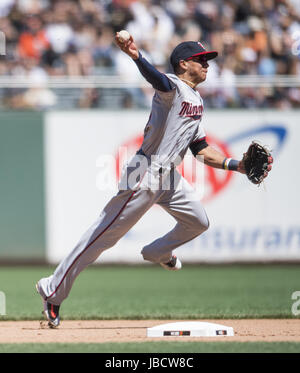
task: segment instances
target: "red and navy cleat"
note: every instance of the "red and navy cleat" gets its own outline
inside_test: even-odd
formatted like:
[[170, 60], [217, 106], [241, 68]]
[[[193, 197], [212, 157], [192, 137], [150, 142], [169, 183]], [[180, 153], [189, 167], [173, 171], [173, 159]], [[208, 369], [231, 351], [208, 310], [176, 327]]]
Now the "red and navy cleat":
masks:
[[[56, 328], [58, 327], [60, 323], [59, 310], [60, 306], [59, 305], [55, 305], [48, 302], [41, 296], [42, 297], [43, 307], [44, 309], [42, 313], [44, 315], [48, 322], [48, 326], [51, 328]], [[37, 282], [36, 287], [37, 292], [41, 295], [39, 292], [39, 287]]]
[[168, 270], [176, 271], [181, 269], [182, 267], [181, 261], [174, 255], [173, 255], [170, 261], [166, 263], [160, 263], [160, 265], [164, 268]]
[[48, 321], [48, 325], [50, 328], [54, 328], [58, 327], [60, 323], [59, 310], [60, 306], [58, 305], [54, 305], [48, 302], [45, 302], [44, 314], [45, 316]]

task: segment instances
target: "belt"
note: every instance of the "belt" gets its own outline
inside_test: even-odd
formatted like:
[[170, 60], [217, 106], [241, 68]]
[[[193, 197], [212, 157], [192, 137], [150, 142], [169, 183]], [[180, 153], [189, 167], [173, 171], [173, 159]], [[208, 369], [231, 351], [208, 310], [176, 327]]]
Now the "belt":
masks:
[[142, 155], [146, 157], [148, 157], [146, 155], [141, 148], [135, 153], [138, 155]]
[[[151, 162], [151, 158], [146, 155], [141, 148], [136, 152], [136, 155], [140, 155], [145, 156], [148, 160], [149, 166]], [[158, 174], [163, 174], [164, 170], [161, 166], [158, 172], [160, 173]]]

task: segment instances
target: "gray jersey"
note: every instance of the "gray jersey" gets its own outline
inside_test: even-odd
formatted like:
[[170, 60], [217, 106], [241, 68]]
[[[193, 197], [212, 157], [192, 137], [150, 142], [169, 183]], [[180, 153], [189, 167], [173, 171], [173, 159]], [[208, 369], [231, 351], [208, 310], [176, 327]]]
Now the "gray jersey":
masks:
[[[173, 86], [172, 91], [166, 92], [156, 91], [153, 100], [153, 110], [146, 126], [142, 150], [147, 156], [151, 156], [151, 167], [148, 167], [148, 161], [145, 162], [145, 171], [138, 182], [135, 178], [136, 187], [132, 189], [128, 188], [121, 190], [109, 201], [96, 221], [86, 232], [75, 247], [56, 269], [52, 276], [41, 279], [38, 284], [38, 290], [44, 299], [55, 305], [60, 305], [68, 295], [75, 279], [81, 271], [94, 261], [104, 251], [115, 245], [118, 240], [125, 235], [128, 231], [154, 204], [158, 204], [176, 219], [176, 225], [171, 231], [144, 247], [141, 252], [145, 260], [157, 263], [165, 263], [171, 260], [173, 250], [196, 237], [207, 229], [209, 224], [205, 211], [197, 195], [187, 181], [175, 169], [174, 176], [181, 188], [144, 188], [143, 183], [148, 186], [147, 174], [155, 170], [152, 160], [153, 155], [159, 156], [159, 162], [167, 167], [172, 162], [176, 162], [179, 155], [182, 159], [188, 148], [194, 142], [206, 136], [200, 122], [203, 111], [203, 102], [199, 93], [180, 80], [175, 75], [167, 74]], [[138, 155], [132, 158], [132, 170], [136, 167]], [[154, 178], [153, 186], [157, 185], [158, 178]], [[124, 177], [127, 185], [127, 177], [126, 172]]]
[[156, 155], [158, 156], [161, 164], [168, 164], [174, 161], [178, 156], [182, 159], [186, 153], [189, 146], [193, 142], [205, 137], [205, 133], [201, 122], [203, 111], [203, 101], [198, 91], [197, 92], [173, 74], [166, 74], [173, 87], [172, 91], [164, 92], [160, 91], [156, 91], [153, 98], [152, 109], [148, 122], [145, 128], [142, 149], [147, 156]]

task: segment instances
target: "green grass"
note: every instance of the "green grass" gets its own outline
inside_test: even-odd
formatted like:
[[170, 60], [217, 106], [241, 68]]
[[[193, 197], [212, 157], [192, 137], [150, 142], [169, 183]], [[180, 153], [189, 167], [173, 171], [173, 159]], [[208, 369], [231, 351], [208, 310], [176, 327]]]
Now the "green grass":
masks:
[[[294, 291], [300, 290], [299, 274], [300, 270], [300, 265], [259, 265], [255, 266], [185, 266], [180, 272], [168, 272], [157, 266], [134, 267], [118, 266], [108, 267], [104, 266], [87, 268], [77, 279], [70, 294], [61, 307], [61, 315], [63, 319], [148, 319], [152, 318], [169, 319], [234, 318], [294, 318], [291, 312], [292, 301], [291, 296]], [[51, 274], [54, 269], [47, 267], [1, 267], [0, 272], [0, 290], [6, 294], [6, 316], [0, 316], [0, 320], [28, 320], [39, 319], [41, 314], [41, 298], [36, 294], [34, 285], [36, 281]]]
[[[255, 318], [295, 318], [291, 312], [292, 301], [291, 296], [294, 291], [300, 290], [299, 274], [300, 265], [267, 265], [245, 266], [231, 265], [233, 266], [186, 266], [179, 272], [168, 272], [157, 266], [134, 267], [120, 266], [109, 267], [103, 266], [87, 268], [77, 279], [69, 296], [62, 305], [61, 312], [62, 319], [150, 319], [157, 318], [164, 319]], [[224, 342], [160, 342], [91, 344], [0, 344], [0, 352], [49, 352], [76, 353], [80, 352], [115, 353], [214, 353], [218, 352], [225, 353], [258, 353], [300, 353], [300, 343], [282, 342], [273, 343], [259, 342], [245, 342], [241, 343], [228, 341]], [[51, 274], [54, 268], [44, 267], [0, 267], [0, 290], [6, 294], [6, 316], [0, 316], [0, 320], [35, 320], [41, 318], [41, 300], [34, 290], [36, 281]]]
[[300, 353], [300, 343], [284, 342], [276, 342], [272, 343], [264, 342], [245, 342], [241, 343], [235, 342], [145, 342], [143, 343], [129, 343], [85, 344], [81, 343], [67, 344], [15, 344], [0, 344], [0, 353], [110, 353], [177, 353], [254, 353]]

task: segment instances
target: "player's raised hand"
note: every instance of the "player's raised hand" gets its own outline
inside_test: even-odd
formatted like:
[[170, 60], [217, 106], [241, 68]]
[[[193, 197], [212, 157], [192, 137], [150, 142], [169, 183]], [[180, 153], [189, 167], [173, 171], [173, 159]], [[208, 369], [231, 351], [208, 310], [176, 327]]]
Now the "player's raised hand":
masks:
[[116, 43], [121, 50], [127, 54], [133, 59], [137, 59], [139, 56], [139, 52], [137, 47], [134, 42], [133, 38], [130, 34], [129, 37], [129, 39], [124, 39], [120, 34], [118, 31], [115, 36], [115, 39]]

